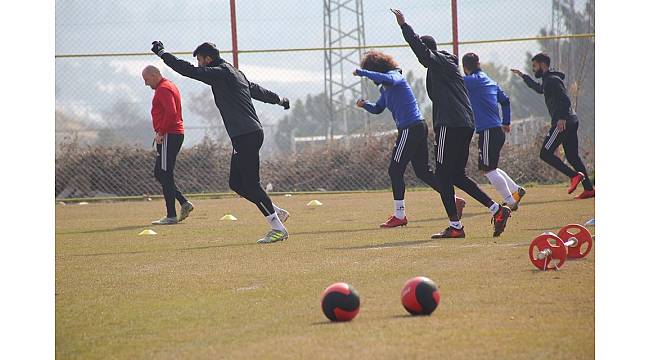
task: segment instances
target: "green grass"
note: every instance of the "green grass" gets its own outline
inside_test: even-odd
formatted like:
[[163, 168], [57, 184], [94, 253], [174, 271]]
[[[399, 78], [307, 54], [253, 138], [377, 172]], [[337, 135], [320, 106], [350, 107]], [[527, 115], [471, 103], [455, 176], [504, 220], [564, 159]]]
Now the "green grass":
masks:
[[[235, 358], [365, 358], [588, 359], [594, 357], [594, 249], [587, 259], [568, 262], [561, 271], [537, 272], [526, 257], [531, 238], [546, 230], [556, 231], [566, 223], [583, 223], [594, 216], [594, 200], [574, 201], [562, 187], [538, 186], [529, 188], [520, 210], [513, 215], [502, 238], [492, 238], [489, 212], [469, 198], [463, 221], [468, 238], [461, 240], [430, 240], [430, 235], [448, 226], [438, 194], [428, 191], [406, 192], [408, 227], [384, 230], [377, 227], [392, 211], [391, 193], [376, 193], [280, 196], [272, 199], [291, 212], [288, 241], [267, 245], [254, 244], [269, 227], [256, 208], [244, 199], [194, 200], [196, 209], [186, 221], [176, 226], [154, 227], [146, 224], [164, 214], [162, 200], [56, 206], [56, 356], [62, 359], [118, 358], [194, 359]], [[325, 287], [338, 280], [352, 284], [361, 295], [361, 312], [351, 323], [329, 323], [320, 310], [320, 296]], [[405, 280], [418, 274], [432, 278], [439, 286], [443, 299], [431, 317], [409, 317], [400, 304], [400, 290]], [[308, 209], [305, 204], [313, 198], [325, 203], [317, 209]], [[232, 223], [217, 220], [228, 212], [240, 218]], [[147, 227], [159, 232], [157, 236], [136, 236]]]

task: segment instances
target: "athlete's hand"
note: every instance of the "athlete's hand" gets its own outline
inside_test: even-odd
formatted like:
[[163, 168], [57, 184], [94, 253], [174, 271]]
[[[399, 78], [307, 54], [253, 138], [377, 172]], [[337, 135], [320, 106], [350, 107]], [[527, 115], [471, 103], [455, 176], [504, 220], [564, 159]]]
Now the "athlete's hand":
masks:
[[363, 108], [366, 103], [366, 100], [362, 99], [358, 99], [360, 100], [357, 100], [356, 105], [357, 107], [362, 108]]
[[279, 105], [283, 106], [285, 110], [288, 110], [290, 107], [290, 102], [288, 98], [287, 97], [283, 97], [282, 99], [281, 97], [281, 103], [280, 101]]
[[390, 9], [393, 14], [395, 15], [397, 23], [401, 26], [406, 23], [405, 18], [403, 14], [400, 10], [396, 9]]
[[152, 46], [151, 51], [157, 55], [160, 56], [165, 52], [164, 46], [162, 42], [160, 41], [154, 41], [153, 43], [152, 41]]
[[358, 69], [355, 69], [352, 74], [354, 75], [352, 76], [360, 76], [357, 72]]
[[566, 128], [566, 120], [562, 119], [561, 119], [557, 121], [556, 127], [559, 132], [563, 132]]
[[163, 142], [163, 135], [161, 134], [156, 134], [155, 139], [156, 144], [162, 144]]
[[510, 71], [516, 75], [520, 76], [518, 77], [523, 77], [523, 73], [519, 70], [517, 69], [510, 69]]
[[511, 129], [511, 125], [502, 125], [502, 127], [505, 133], [510, 133]]

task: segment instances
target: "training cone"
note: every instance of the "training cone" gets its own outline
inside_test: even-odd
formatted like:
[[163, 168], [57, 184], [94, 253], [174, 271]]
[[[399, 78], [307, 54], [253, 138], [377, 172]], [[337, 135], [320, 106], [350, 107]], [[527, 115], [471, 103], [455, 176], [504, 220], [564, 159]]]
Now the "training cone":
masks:
[[237, 219], [236, 217], [230, 214], [227, 214], [220, 218], [221, 221], [236, 221]]
[[323, 203], [317, 200], [311, 200], [307, 205], [307, 206], [312, 207], [322, 206], [323, 204]]
[[587, 221], [584, 225], [587, 226], [595, 226], [595, 218], [590, 219], [592, 220]]
[[144, 230], [137, 235], [156, 235], [158, 234], [154, 231], [150, 229], [146, 229], [148, 230]]

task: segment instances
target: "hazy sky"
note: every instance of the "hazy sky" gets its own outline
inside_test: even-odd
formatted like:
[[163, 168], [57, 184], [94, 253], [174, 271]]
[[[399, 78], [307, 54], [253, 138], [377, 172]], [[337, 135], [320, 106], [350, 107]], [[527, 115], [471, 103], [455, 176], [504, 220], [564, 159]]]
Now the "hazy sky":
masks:
[[[211, 41], [224, 50], [231, 49], [229, 0], [197, 0], [190, 2], [151, 0], [108, 0], [97, 2], [70, 0], [56, 0], [56, 54], [148, 52], [152, 40], [162, 40], [169, 51], [192, 51], [200, 42]], [[119, 100], [141, 104], [145, 114], [151, 101], [151, 89], [145, 87], [140, 77], [140, 71], [147, 64], [159, 65], [165, 75], [177, 83], [185, 99], [205, 89], [205, 85], [174, 75], [156, 56], [56, 59], [56, 108], [102, 123], [101, 112]], [[299, 48], [323, 46], [323, 2], [316, 0], [239, 0], [237, 4], [239, 49]], [[459, 0], [459, 33], [461, 41], [536, 36], [541, 28], [551, 26], [551, 0], [524, 1], [520, 0]], [[366, 43], [370, 45], [381, 44], [404, 44], [401, 32], [388, 8], [402, 8], [408, 21], [419, 34], [431, 34], [440, 42], [451, 42], [451, 14], [449, 0], [411, 0], [407, 1], [365, 0], [364, 5]], [[323, 51], [298, 53], [240, 54], [240, 67], [250, 79], [293, 99], [323, 91]], [[461, 53], [469, 51], [478, 52], [483, 62], [496, 62], [508, 66], [525, 67], [525, 52], [538, 50], [536, 42], [461, 46]], [[409, 49], [388, 49], [405, 70], [413, 70], [421, 77], [425, 73]], [[256, 103], [257, 111], [268, 118], [276, 118], [283, 115], [279, 107]], [[185, 109], [184, 115], [187, 125], [200, 124], [195, 114]], [[226, 53], [223, 57], [230, 61], [232, 57]], [[578, 1], [580, 10], [585, 1]]]

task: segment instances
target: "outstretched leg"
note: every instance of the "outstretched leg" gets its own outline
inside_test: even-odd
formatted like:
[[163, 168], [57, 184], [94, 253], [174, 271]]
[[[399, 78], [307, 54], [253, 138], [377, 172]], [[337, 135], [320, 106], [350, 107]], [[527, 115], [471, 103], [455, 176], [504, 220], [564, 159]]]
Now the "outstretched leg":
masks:
[[259, 151], [263, 142], [263, 133], [261, 130], [252, 133], [239, 136], [232, 139], [233, 147], [233, 152], [231, 166], [231, 171], [237, 172], [234, 176], [231, 172], [231, 188], [243, 197], [255, 204], [266, 218], [272, 229], [266, 236], [258, 241], [260, 243], [267, 243], [281, 241], [288, 237], [286, 229], [276, 213], [272, 202], [260, 184], [259, 169]]

